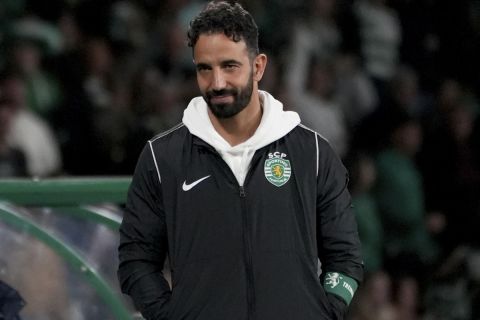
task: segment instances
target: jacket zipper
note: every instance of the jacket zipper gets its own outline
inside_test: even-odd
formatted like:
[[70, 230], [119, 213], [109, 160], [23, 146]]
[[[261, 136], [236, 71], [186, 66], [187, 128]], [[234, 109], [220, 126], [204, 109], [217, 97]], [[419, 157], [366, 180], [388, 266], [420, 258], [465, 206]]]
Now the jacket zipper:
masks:
[[245, 246], [244, 251], [244, 257], [246, 273], [247, 281], [247, 304], [248, 308], [247, 313], [247, 319], [251, 320], [255, 319], [255, 299], [254, 280], [253, 267], [252, 254], [251, 231], [251, 223], [247, 213], [246, 202], [246, 194], [244, 186], [239, 186], [239, 193], [241, 202], [241, 206], [243, 225], [244, 232], [243, 233], [243, 241]]
[[[243, 186], [239, 185], [239, 194], [241, 205], [241, 210], [243, 225], [244, 258], [247, 281], [247, 320], [255, 320], [255, 298], [254, 282], [253, 263], [252, 254], [251, 231], [251, 223], [248, 218], [246, 202], [246, 194], [244, 186], [251, 174], [251, 170], [248, 170]], [[230, 168], [215, 149], [211, 148], [210, 150], [218, 157], [218, 159], [230, 174], [234, 181], [237, 181], [233, 173]]]

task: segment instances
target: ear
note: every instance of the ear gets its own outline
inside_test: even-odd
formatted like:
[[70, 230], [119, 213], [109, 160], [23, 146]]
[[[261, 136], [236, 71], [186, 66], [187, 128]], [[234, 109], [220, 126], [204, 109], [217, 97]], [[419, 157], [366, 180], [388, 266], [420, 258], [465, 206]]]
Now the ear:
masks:
[[258, 82], [262, 79], [267, 63], [267, 59], [268, 60], [266, 55], [262, 53], [263, 54], [259, 54], [254, 58], [253, 65], [253, 70], [254, 74], [253, 75], [253, 79]]

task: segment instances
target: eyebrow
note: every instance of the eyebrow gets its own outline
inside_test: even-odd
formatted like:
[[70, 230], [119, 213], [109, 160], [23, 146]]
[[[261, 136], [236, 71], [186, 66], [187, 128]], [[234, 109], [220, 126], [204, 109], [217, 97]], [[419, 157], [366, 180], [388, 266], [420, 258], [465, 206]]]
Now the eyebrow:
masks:
[[[232, 64], [239, 65], [243, 65], [243, 63], [237, 60], [233, 59], [229, 59], [227, 60], [221, 61], [220, 65], [223, 66]], [[203, 68], [211, 68], [211, 64], [205, 63], [199, 62], [201, 63], [196, 64], [196, 68], [198, 69]]]
[[222, 61], [221, 64], [222, 66], [232, 64], [241, 65], [243, 64], [239, 61], [233, 59], [229, 59], [229, 60]]

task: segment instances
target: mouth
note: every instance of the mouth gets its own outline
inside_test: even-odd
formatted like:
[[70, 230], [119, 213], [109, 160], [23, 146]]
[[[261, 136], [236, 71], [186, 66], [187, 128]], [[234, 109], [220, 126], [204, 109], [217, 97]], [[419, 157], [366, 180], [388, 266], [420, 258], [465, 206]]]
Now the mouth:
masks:
[[210, 98], [210, 102], [214, 104], [221, 104], [232, 103], [233, 101], [233, 96], [231, 95], [221, 95], [217, 96], [211, 96]]

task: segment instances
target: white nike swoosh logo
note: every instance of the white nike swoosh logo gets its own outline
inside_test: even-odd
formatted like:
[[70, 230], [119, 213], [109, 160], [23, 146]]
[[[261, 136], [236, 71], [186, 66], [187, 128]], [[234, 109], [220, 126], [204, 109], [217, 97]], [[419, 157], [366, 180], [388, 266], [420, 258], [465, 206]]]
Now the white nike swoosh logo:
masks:
[[190, 190], [198, 184], [204, 180], [210, 177], [210, 175], [208, 175], [193, 182], [189, 184], [186, 183], [186, 179], [184, 182], [182, 187], [183, 191], [188, 191]]

